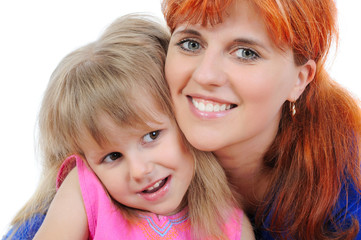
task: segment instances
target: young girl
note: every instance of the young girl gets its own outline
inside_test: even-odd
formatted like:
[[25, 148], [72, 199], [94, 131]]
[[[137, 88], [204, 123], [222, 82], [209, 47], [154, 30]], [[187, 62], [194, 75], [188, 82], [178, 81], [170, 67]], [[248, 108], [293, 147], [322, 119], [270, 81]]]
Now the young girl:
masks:
[[361, 239], [360, 227], [361, 217], [361, 116], [360, 103], [330, 78], [324, 66], [331, 43], [337, 38], [336, 9], [334, 0], [229, 0], [225, 1], [207, 0], [163, 0], [163, 10], [167, 23], [172, 33], [166, 60], [165, 72], [171, 93], [178, 124], [190, 144], [201, 150], [213, 152], [227, 173], [229, 181], [240, 196], [239, 200], [255, 226], [259, 239]]
[[[98, 40], [73, 52], [63, 59], [52, 75], [42, 103], [39, 119], [39, 124], [45, 160], [45, 174], [49, 174], [43, 180], [44, 185], [39, 191], [41, 198], [31, 205], [36, 209], [26, 208], [28, 216], [48, 208], [44, 222], [34, 239], [217, 239], [252, 239], [253, 233], [241, 211], [236, 209], [224, 172], [210, 153], [197, 151], [187, 144], [178, 128], [173, 116], [170, 97], [163, 75], [163, 69], [169, 36], [162, 26], [153, 21], [137, 16], [125, 16], [114, 22]], [[53, 198], [56, 174], [58, 190]], [[49, 209], [47, 202], [52, 200]]]

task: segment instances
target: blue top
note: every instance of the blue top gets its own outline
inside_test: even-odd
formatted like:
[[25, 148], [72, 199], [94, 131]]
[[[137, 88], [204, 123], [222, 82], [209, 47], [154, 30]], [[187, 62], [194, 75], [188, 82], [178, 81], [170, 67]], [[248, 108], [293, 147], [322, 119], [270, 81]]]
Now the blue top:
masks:
[[[361, 196], [355, 188], [354, 184], [350, 184], [347, 189], [345, 186], [341, 189], [340, 197], [332, 214], [337, 217], [335, 219], [341, 227], [345, 229], [349, 227], [352, 220], [352, 218], [356, 218], [361, 224]], [[22, 225], [19, 228], [16, 232], [13, 239], [20, 239], [25, 240], [32, 239], [37, 231], [40, 227], [46, 215], [37, 214]], [[269, 232], [260, 230], [256, 232], [256, 238], [264, 240], [272, 240], [274, 239]], [[13, 230], [12, 228], [4, 237], [3, 240], [6, 240], [11, 234]], [[357, 240], [361, 240], [361, 230], [355, 239]], [[269, 226], [269, 223], [265, 222], [265, 226]], [[345, 195], [348, 190], [348, 199]], [[330, 227], [331, 231], [334, 228]], [[269, 217], [265, 219], [271, 219]]]
[[[12, 239], [17, 240], [29, 240], [33, 239], [33, 238], [40, 227], [45, 217], [45, 215], [41, 214], [37, 214], [35, 215], [29, 219], [23, 224], [18, 228], [14, 234]], [[14, 226], [4, 237], [3, 235], [3, 240], [7, 240], [10, 237], [14, 230]]]
[[[336, 206], [333, 212], [337, 225], [343, 229], [349, 228], [352, 222], [352, 218], [356, 218], [361, 226], [361, 195], [356, 189], [353, 183], [351, 183], [347, 186], [343, 185], [342, 190], [341, 188], [340, 196], [336, 204]], [[274, 240], [270, 232], [263, 230], [257, 230], [256, 235], [256, 239], [269, 240]], [[326, 224], [328, 224], [331, 231], [335, 230], [334, 226], [330, 222]], [[361, 232], [360, 230], [355, 239], [357, 240], [361, 240]], [[267, 227], [269, 226], [269, 222], [265, 222], [263, 226]], [[270, 216], [264, 219], [270, 219]], [[346, 192], [348, 192], [348, 196], [346, 196]], [[252, 222], [254, 219], [251, 219]]]

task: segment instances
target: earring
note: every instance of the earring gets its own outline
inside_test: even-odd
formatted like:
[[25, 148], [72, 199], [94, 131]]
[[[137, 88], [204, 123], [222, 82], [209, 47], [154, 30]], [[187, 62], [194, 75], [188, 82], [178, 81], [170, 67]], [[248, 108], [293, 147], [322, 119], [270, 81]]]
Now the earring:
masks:
[[296, 113], [296, 111], [295, 102], [291, 102], [290, 100], [290, 112], [292, 117], [294, 117]]

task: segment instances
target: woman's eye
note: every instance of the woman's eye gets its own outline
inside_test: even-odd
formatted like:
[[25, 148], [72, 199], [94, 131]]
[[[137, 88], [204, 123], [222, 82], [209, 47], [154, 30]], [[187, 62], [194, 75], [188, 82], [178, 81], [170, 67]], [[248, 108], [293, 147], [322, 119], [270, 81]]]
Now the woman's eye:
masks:
[[244, 48], [240, 48], [235, 51], [235, 53], [236, 57], [243, 60], [257, 60], [255, 59], [259, 58], [259, 56], [256, 52], [250, 49]]
[[178, 45], [183, 49], [187, 51], [189, 51], [193, 52], [199, 50], [201, 46], [200, 45], [199, 43], [193, 40], [184, 40], [178, 43]]
[[106, 156], [105, 157], [103, 161], [107, 163], [113, 162], [122, 157], [123, 155], [121, 153], [117, 152], [113, 152], [111, 153]]
[[148, 134], [144, 135], [143, 140], [146, 143], [151, 142], [158, 138], [159, 134], [160, 134], [160, 130], [156, 130], [156, 131], [149, 132]]

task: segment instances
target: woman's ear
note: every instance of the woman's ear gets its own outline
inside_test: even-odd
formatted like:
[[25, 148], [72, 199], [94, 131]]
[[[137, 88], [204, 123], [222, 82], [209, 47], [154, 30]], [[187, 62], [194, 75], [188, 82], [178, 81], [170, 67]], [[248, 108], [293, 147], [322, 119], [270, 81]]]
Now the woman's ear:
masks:
[[287, 100], [291, 101], [292, 102], [296, 101], [303, 92], [307, 86], [314, 78], [316, 71], [316, 64], [314, 60], [309, 60], [304, 64], [300, 66], [299, 67], [298, 78], [296, 82], [295, 83], [294, 87], [289, 96]]

